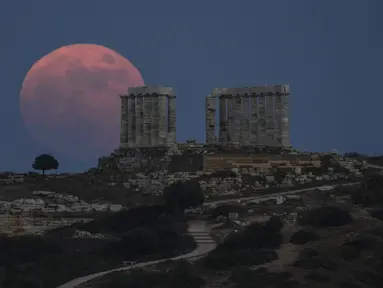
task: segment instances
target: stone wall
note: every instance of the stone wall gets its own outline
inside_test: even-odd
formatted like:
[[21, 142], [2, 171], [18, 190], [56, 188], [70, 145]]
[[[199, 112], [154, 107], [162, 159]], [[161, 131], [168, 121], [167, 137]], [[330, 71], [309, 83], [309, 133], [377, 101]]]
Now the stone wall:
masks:
[[271, 167], [278, 166], [298, 166], [303, 164], [311, 166], [318, 165], [319, 161], [310, 156], [304, 155], [290, 155], [288, 152], [278, 148], [259, 148], [252, 146], [247, 147], [243, 146], [218, 146], [194, 144], [182, 144], [169, 147], [137, 148], [129, 149], [119, 149], [113, 153], [112, 158], [104, 158], [104, 160], [99, 162], [99, 168], [105, 167], [105, 165], [113, 166], [111, 161], [115, 161], [116, 165], [120, 170], [138, 173], [150, 173], [158, 171], [169, 173], [226, 170], [243, 167], [254, 168], [261, 168], [266, 165]]
[[317, 159], [305, 156], [297, 156], [293, 157], [281, 156], [255, 155], [228, 154], [224, 154], [216, 153], [218, 154], [204, 155], [203, 166], [203, 171], [213, 171], [229, 169], [236, 168], [246, 168], [250, 169], [265, 168], [281, 167], [286, 168], [292, 168], [305, 166], [308, 167], [318, 167], [321, 165], [321, 161]]
[[174, 182], [193, 180], [199, 181], [206, 194], [219, 195], [251, 192], [272, 187], [292, 187], [317, 181], [328, 181], [340, 179], [348, 179], [348, 174], [357, 175], [360, 171], [354, 168], [359, 165], [352, 163], [346, 164], [341, 158], [335, 161], [334, 165], [347, 167], [341, 171], [327, 166], [322, 163], [320, 154], [299, 153], [290, 150], [236, 146], [221, 146], [193, 144], [182, 144], [167, 148], [139, 149], [128, 149], [116, 151], [113, 156], [121, 171], [134, 172], [122, 181], [126, 188], [157, 195], [162, 193], [163, 188]]
[[185, 154], [172, 156], [168, 166], [168, 173], [185, 172], [193, 172], [202, 171], [204, 166], [204, 158], [202, 154], [186, 153]]

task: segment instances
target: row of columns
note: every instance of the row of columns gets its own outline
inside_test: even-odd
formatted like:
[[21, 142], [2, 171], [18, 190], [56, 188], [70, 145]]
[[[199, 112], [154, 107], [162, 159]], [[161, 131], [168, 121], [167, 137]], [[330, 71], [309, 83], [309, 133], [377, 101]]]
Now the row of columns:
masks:
[[[215, 89], [212, 94], [206, 98], [206, 143], [234, 144], [247, 145], [272, 146], [290, 146], [288, 119], [288, 98], [290, 90], [288, 85], [275, 85], [273, 86], [266, 86], [246, 88], [220, 89]], [[218, 128], [218, 140], [216, 134], [216, 109], [218, 99], [219, 111], [218, 118], [219, 123]]]
[[176, 97], [173, 94], [172, 88], [166, 87], [148, 86], [138, 87], [130, 88], [128, 95], [121, 95], [121, 121], [120, 146], [124, 148], [129, 147], [145, 147], [168, 146], [173, 145], [176, 141], [176, 105], [175, 101]]

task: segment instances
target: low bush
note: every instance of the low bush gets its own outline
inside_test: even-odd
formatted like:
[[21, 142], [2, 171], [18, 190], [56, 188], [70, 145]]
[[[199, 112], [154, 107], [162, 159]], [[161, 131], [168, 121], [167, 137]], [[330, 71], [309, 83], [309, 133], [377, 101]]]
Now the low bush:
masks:
[[344, 246], [342, 246], [338, 248], [338, 255], [343, 259], [347, 261], [351, 261], [355, 259], [360, 255], [360, 250], [355, 247], [350, 245], [346, 246], [348, 245]]
[[381, 237], [369, 234], [356, 234], [356, 235], [343, 244], [343, 246], [346, 246], [353, 247], [359, 251], [368, 250], [379, 250], [383, 245], [383, 240]]
[[303, 250], [301, 250], [300, 254], [300, 258], [303, 259], [311, 259], [309, 258], [317, 256], [319, 255], [318, 251], [312, 248], [303, 248]]
[[383, 209], [381, 208], [377, 209], [375, 209], [371, 211], [370, 212], [371, 217], [381, 220], [383, 220]]
[[347, 281], [342, 282], [338, 283], [338, 287], [341, 288], [361, 288], [365, 287], [362, 283], [361, 285]]
[[283, 227], [284, 227], [284, 223], [283, 222], [280, 218], [281, 217], [273, 216], [266, 222], [266, 223], [264, 226], [265, 229], [271, 233], [275, 233], [280, 232]]
[[315, 232], [306, 230], [300, 230], [293, 234], [290, 240], [291, 243], [295, 245], [303, 245], [309, 242], [318, 240], [319, 238], [319, 237]]
[[237, 267], [243, 265], [259, 265], [278, 259], [278, 254], [274, 251], [282, 244], [282, 234], [279, 232], [283, 226], [283, 224], [278, 218], [274, 218], [265, 223], [253, 223], [242, 230], [227, 237], [224, 243], [221, 244], [205, 258], [203, 261], [206, 266], [211, 269], [228, 269], [232, 267]]
[[282, 236], [279, 232], [281, 228], [277, 220], [274, 219], [263, 224], [261, 223], [254, 223], [249, 225], [243, 230], [236, 233], [231, 234], [227, 239], [222, 245], [223, 246], [229, 249], [274, 249], [279, 248], [282, 242]]
[[298, 223], [303, 226], [322, 227], [333, 227], [342, 226], [350, 223], [353, 219], [348, 211], [339, 207], [327, 206], [325, 207], [320, 207], [304, 211], [299, 214]]
[[254, 283], [256, 283], [256, 287], [279, 287], [283, 288], [288, 287], [300, 287], [298, 282], [292, 279], [293, 276], [290, 272], [286, 271], [278, 273], [268, 271], [268, 270], [262, 267], [255, 270], [251, 270], [247, 268], [243, 267], [239, 267], [233, 271], [231, 275], [230, 280], [236, 283], [236, 287], [243, 288], [253, 287]]
[[306, 270], [314, 270], [323, 269], [333, 271], [337, 271], [338, 267], [336, 262], [330, 259], [325, 258], [320, 256], [316, 256], [307, 258], [307, 255], [300, 255], [300, 256], [293, 266], [296, 267], [302, 268]]
[[92, 233], [103, 233], [118, 234], [125, 233], [135, 228], [142, 227], [151, 227], [153, 228], [158, 225], [160, 220], [166, 220], [165, 218], [161, 219], [161, 217], [164, 213], [164, 207], [160, 205], [150, 205], [145, 206], [140, 206], [134, 207], [128, 210], [121, 211], [107, 216], [101, 217], [89, 223], [83, 225], [78, 229], [88, 231]]
[[[144, 206], [134, 208], [97, 219], [89, 224], [79, 225], [77, 229], [90, 231], [94, 233], [110, 234], [114, 237], [104, 239], [60, 237], [64, 232], [49, 234], [45, 237], [22, 237], [0, 238], [0, 264], [5, 270], [4, 276], [0, 279], [6, 287], [55, 287], [77, 277], [121, 266], [123, 260], [148, 261], [161, 258], [171, 257], [192, 251], [197, 245], [191, 236], [186, 234], [187, 230], [187, 224], [184, 219], [164, 214], [161, 206]], [[32, 282], [36, 286], [29, 286]], [[73, 228], [69, 228], [72, 232]]]
[[356, 190], [352, 193], [352, 199], [354, 204], [362, 205], [367, 207], [378, 206], [383, 206], [383, 193], [381, 193], [383, 189], [383, 175], [378, 174], [374, 174], [365, 179], [362, 184], [360, 189]]
[[324, 275], [316, 271], [312, 271], [310, 272], [304, 276], [304, 278], [312, 280], [316, 282], [329, 282], [330, 280], [330, 278], [326, 275]]
[[213, 269], [224, 270], [240, 266], [250, 266], [259, 265], [273, 261], [279, 258], [277, 254], [274, 250], [265, 250], [263, 249], [258, 251], [254, 250], [237, 250], [235, 251], [223, 248], [219, 248], [211, 252], [204, 260], [204, 264], [206, 268]]

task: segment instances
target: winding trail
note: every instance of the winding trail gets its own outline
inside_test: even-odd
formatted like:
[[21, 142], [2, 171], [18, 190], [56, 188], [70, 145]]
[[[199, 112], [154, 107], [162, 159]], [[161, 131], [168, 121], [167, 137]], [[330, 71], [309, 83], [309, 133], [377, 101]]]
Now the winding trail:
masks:
[[[56, 288], [74, 288], [89, 281], [117, 271], [124, 271], [136, 268], [146, 267], [166, 261], [171, 260], [178, 260], [185, 259], [189, 261], [194, 261], [201, 258], [216, 248], [216, 244], [210, 235], [210, 230], [206, 222], [202, 220], [191, 220], [189, 223], [188, 234], [193, 237], [197, 244], [197, 248], [189, 253], [175, 257], [139, 263], [132, 265], [100, 272], [77, 278], [70, 281]], [[235, 202], [246, 200], [265, 199], [279, 196], [297, 194], [307, 192], [320, 187], [327, 187], [330, 185], [323, 185], [325, 186], [320, 186], [308, 188], [293, 190], [265, 195], [254, 196], [250, 197], [243, 197], [213, 201], [206, 202], [204, 205], [211, 205]], [[352, 186], [360, 183], [358, 182], [352, 182], [354, 183], [349, 183], [334, 185], [330, 186]], [[383, 169], [383, 167], [379, 168]]]
[[[316, 189], [321, 188], [332, 186], [332, 187], [345, 186], [353, 186], [358, 184], [361, 182], [349, 182], [351, 183], [335, 184], [331, 184], [313, 187], [300, 189], [286, 191], [284, 192], [280, 192], [261, 195], [256, 196], [240, 197], [219, 200], [213, 201], [208, 201], [203, 204], [203, 206], [205, 206], [221, 204], [233, 202], [244, 201], [248, 200], [265, 199], [271, 198], [279, 196], [290, 195], [298, 194], [311, 191]], [[380, 168], [383, 169], [383, 167]]]
[[197, 248], [191, 252], [186, 254], [181, 255], [176, 257], [163, 259], [135, 264], [130, 266], [126, 266], [119, 268], [113, 269], [84, 276], [74, 279], [58, 287], [59, 288], [74, 288], [89, 281], [100, 277], [110, 273], [118, 271], [122, 271], [149, 266], [162, 262], [170, 260], [178, 260], [185, 259], [189, 261], [194, 261], [201, 258], [209, 252], [215, 249], [216, 244], [212, 238], [211, 238], [209, 229], [206, 222], [201, 220], [190, 220], [189, 223], [188, 234], [193, 237], [197, 244]]
[[368, 164], [366, 165], [369, 169], [370, 168], [376, 169], [383, 170], [383, 166], [376, 165], [372, 164]]

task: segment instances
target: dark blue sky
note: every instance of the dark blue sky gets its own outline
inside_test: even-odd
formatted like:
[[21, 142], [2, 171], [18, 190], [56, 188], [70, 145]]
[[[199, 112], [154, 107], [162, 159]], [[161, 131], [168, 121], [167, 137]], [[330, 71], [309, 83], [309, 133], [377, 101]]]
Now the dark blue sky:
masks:
[[[141, 72], [146, 83], [173, 86], [177, 95], [177, 140], [194, 139], [204, 142], [204, 97], [215, 87], [227, 87], [285, 83], [290, 83], [292, 90], [290, 110], [291, 142], [297, 148], [315, 151], [325, 151], [335, 148], [342, 152], [353, 151], [372, 153], [383, 153], [382, 119], [383, 55], [383, 20], [381, 16], [383, 1], [379, 0], [288, 0], [235, 0], [206, 0], [182, 1], [178, 0], [50, 1], [21, 1], [13, 0], [0, 3], [0, 81], [1, 85], [0, 122], [2, 133], [0, 137], [0, 170], [10, 170], [21, 171], [30, 170], [32, 159], [39, 153], [46, 152], [45, 148], [34, 141], [25, 128], [19, 112], [19, 97], [21, 85], [26, 73], [33, 63], [49, 52], [62, 46], [77, 43], [91, 43], [104, 45], [118, 52], [133, 62]], [[71, 160], [58, 155], [64, 171], [85, 169], [96, 163], [96, 159], [90, 162]]]

